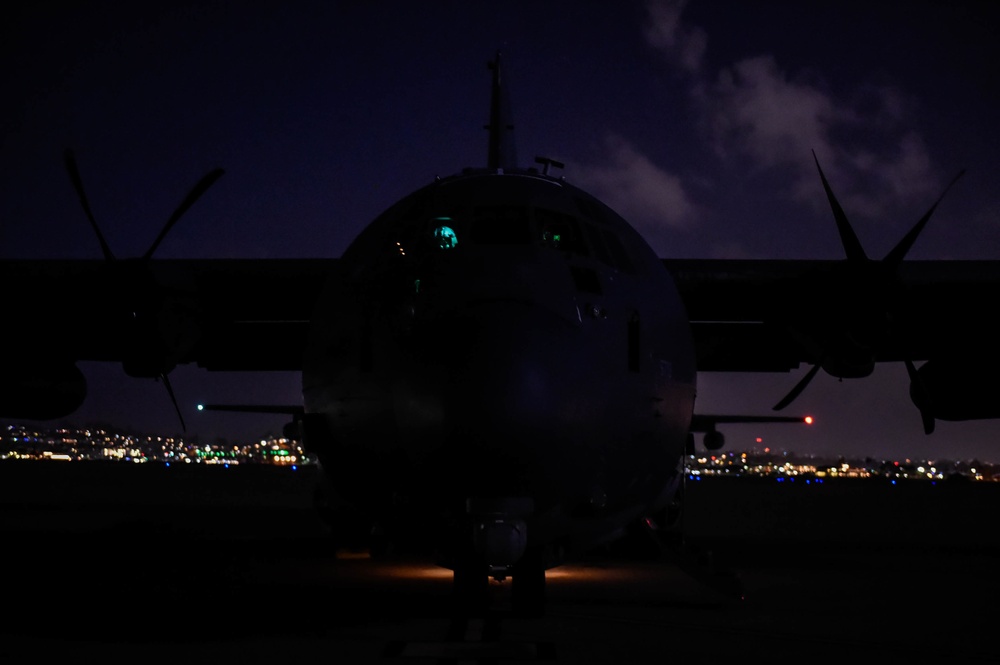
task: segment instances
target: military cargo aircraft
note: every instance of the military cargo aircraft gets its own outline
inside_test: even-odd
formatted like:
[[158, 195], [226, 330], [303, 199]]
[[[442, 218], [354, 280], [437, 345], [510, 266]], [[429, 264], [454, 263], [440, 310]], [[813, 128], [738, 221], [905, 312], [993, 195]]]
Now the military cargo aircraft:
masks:
[[[560, 175], [562, 163], [539, 157], [531, 168], [518, 164], [499, 52], [493, 61], [487, 164], [441, 177], [396, 202], [363, 231], [340, 258], [299, 260], [155, 260], [153, 252], [178, 218], [223, 174], [213, 170], [195, 186], [142, 258], [115, 258], [91, 212], [74, 156], [68, 151], [65, 165], [104, 252], [103, 260], [2, 261], [0, 271], [8, 306], [34, 325], [9, 329], [5, 381], [0, 384], [0, 416], [12, 418], [57, 419], [78, 409], [87, 391], [78, 361], [121, 362], [129, 376], [161, 379], [170, 393], [169, 372], [181, 363], [213, 370], [295, 370], [302, 375], [302, 403], [289, 405], [213, 405], [217, 408], [286, 413], [290, 430], [318, 458], [329, 480], [324, 510], [341, 533], [355, 532], [378, 543], [431, 542], [439, 563], [453, 570], [456, 595], [472, 608], [482, 600], [489, 579], [511, 577], [514, 607], [531, 612], [544, 604], [545, 570], [588, 549], [615, 540], [635, 523], [662, 524], [669, 520], [696, 432], [711, 450], [724, 445], [719, 423], [747, 421], [804, 421], [800, 416], [697, 414], [697, 376], [708, 371], [787, 372], [805, 363], [813, 368], [774, 408], [784, 410], [820, 369], [842, 379], [868, 376], [879, 362], [905, 362], [910, 374], [910, 393], [928, 434], [938, 419], [962, 420], [1000, 417], [1000, 390], [990, 378], [999, 369], [992, 313], [983, 305], [1000, 291], [1000, 262], [903, 261], [938, 202], [883, 260], [868, 259], [816, 160], [845, 250], [844, 261], [673, 260], [659, 257], [625, 218]], [[86, 321], [113, 322], [95, 330]]]

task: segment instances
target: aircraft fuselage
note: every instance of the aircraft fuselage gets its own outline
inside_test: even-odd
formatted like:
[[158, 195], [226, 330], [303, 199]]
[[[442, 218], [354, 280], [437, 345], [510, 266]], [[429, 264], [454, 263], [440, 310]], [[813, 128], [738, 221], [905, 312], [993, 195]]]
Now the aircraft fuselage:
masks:
[[499, 529], [474, 545], [491, 565], [501, 566], [528, 547], [545, 547], [549, 560], [618, 536], [625, 524], [665, 505], [676, 487], [695, 397], [695, 362], [686, 313], [670, 277], [657, 256], [634, 229], [597, 199], [561, 180], [536, 171], [469, 170], [438, 181], [401, 200], [373, 222], [341, 257], [347, 282], [332, 280], [316, 311], [304, 362], [305, 443], [317, 454], [339, 494], [384, 527], [416, 521], [424, 532], [461, 550], [468, 530]]

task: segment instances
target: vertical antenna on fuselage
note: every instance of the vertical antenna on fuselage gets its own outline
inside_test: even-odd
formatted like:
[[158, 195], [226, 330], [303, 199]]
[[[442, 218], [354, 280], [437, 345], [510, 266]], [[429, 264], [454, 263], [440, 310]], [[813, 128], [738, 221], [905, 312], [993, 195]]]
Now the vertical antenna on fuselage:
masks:
[[497, 170], [507, 170], [516, 168], [516, 153], [513, 134], [513, 126], [509, 100], [501, 81], [501, 53], [497, 51], [495, 60], [488, 63], [488, 67], [492, 70], [493, 74], [490, 115], [490, 123], [483, 128], [489, 130], [488, 161], [487, 168]]

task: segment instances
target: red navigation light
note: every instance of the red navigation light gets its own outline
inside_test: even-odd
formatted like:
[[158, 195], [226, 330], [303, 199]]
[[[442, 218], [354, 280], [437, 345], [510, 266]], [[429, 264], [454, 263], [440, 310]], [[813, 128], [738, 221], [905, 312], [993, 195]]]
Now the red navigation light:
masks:
[[811, 416], [806, 416], [804, 419], [804, 423], [808, 425], [812, 425], [814, 421], [813, 417]]

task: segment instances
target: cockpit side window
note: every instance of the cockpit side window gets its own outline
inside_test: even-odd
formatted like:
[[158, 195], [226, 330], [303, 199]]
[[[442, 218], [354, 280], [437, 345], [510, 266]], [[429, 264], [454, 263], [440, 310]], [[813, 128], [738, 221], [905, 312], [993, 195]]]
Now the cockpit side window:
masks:
[[630, 274], [635, 272], [634, 266], [624, 246], [618, 236], [610, 230], [602, 229], [602, 236], [615, 267], [621, 271]]
[[585, 222], [581, 224], [585, 230], [588, 242], [595, 258], [602, 263], [619, 271], [631, 274], [635, 274], [635, 266], [621, 240], [615, 232], [606, 228], [599, 228]]
[[599, 230], [591, 224], [584, 224], [588, 241], [595, 258], [602, 263], [609, 266], [613, 266], [610, 256], [602, 238]]
[[538, 208], [534, 211], [537, 228], [538, 239], [542, 246], [549, 248], [585, 256], [588, 256], [588, 249], [582, 238], [578, 221], [570, 215], [542, 208]]
[[578, 196], [573, 198], [583, 217], [589, 220], [603, 225], [608, 223], [606, 217], [600, 206], [594, 202], [582, 197]]

